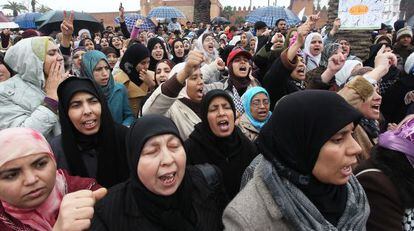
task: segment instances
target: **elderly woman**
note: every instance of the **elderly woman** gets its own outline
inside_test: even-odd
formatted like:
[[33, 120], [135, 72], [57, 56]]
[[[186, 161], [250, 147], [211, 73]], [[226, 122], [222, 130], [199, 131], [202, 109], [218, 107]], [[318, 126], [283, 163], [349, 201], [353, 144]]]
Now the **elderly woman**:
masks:
[[[65, 171], [57, 168], [53, 152], [45, 138], [38, 132], [29, 128], [10, 128], [0, 131], [0, 180], [0, 230], [5, 231], [20, 230], [24, 231], [43, 230], [49, 231], [54, 230], [66, 230], [63, 228], [71, 226], [75, 230], [86, 230], [90, 224], [90, 219], [93, 215], [93, 204], [106, 194], [106, 189], [101, 189], [94, 179], [75, 177], [71, 176]], [[98, 190], [93, 192], [90, 190]]]
[[58, 102], [57, 91], [57, 87], [64, 77], [64, 69], [63, 58], [59, 49], [58, 45], [54, 43], [53, 39], [49, 37], [35, 37], [24, 39], [9, 49], [6, 54], [4, 60], [16, 74], [11, 78], [0, 85], [0, 107], [2, 111], [0, 114], [0, 129], [12, 127], [30, 127], [40, 132], [48, 138], [58, 135], [60, 132], [60, 127], [58, 122], [57, 109]]
[[277, 104], [271, 118], [261, 131], [257, 141], [259, 149], [263, 156], [255, 159], [256, 166], [254, 170], [253, 177], [224, 211], [223, 220], [226, 230], [364, 230], [369, 214], [369, 206], [363, 189], [353, 175], [351, 166], [356, 162], [356, 155], [362, 150], [352, 136], [353, 130], [361, 115], [336, 93], [325, 91], [314, 90], [293, 93], [281, 99]]
[[222, 230], [221, 215], [224, 207], [222, 191], [220, 189], [221, 180], [215, 167], [208, 165], [186, 167], [186, 153], [177, 128], [171, 120], [158, 114], [140, 117], [133, 126], [127, 136], [127, 153], [130, 172], [130, 180], [113, 187], [105, 198], [96, 205], [91, 230], [117, 230], [121, 231], [134, 230], [152, 231], [157, 230], [186, 230], [215, 231]]
[[121, 182], [128, 178], [127, 164], [125, 153], [125, 136], [128, 129], [125, 127], [114, 122], [104, 97], [101, 92], [91, 79], [84, 78], [70, 77], [60, 84], [58, 89], [59, 103], [59, 117], [62, 130], [62, 134], [51, 140], [51, 145], [56, 156], [58, 167], [68, 170], [71, 174], [85, 177], [89, 177], [97, 179], [98, 183], [106, 187], [108, 187]]
[[270, 103], [269, 96], [267, 92], [264, 88], [260, 87], [253, 87], [246, 91], [246, 92], [242, 97], [243, 104], [245, 112], [241, 117], [238, 126], [247, 138], [249, 138], [253, 143], [256, 139], [261, 129], [265, 124], [271, 116], [271, 112], [269, 112]]
[[105, 54], [100, 51], [95, 50], [86, 52], [82, 60], [82, 71], [84, 75], [92, 80], [101, 87], [101, 89], [104, 94], [110, 110], [114, 121], [125, 126], [130, 126], [134, 121], [134, 116], [128, 102], [128, 98], [127, 91], [124, 85], [120, 83], [116, 83], [111, 73], [111, 68]]

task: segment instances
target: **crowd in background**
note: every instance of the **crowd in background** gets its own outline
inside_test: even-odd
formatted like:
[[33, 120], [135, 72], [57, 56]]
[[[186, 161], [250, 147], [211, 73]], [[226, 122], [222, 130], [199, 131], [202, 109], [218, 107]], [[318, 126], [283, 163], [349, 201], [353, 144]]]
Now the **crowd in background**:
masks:
[[330, 230], [414, 230], [414, 75], [413, 30], [401, 19], [392, 27], [382, 24], [380, 30], [372, 32], [372, 45], [366, 59], [354, 55], [348, 33], [339, 33], [342, 20], [336, 19], [328, 32], [315, 27], [320, 15], [312, 15], [299, 25], [288, 25], [285, 19], [278, 19], [272, 29], [262, 21], [238, 26], [187, 22], [183, 24], [174, 19], [151, 30], [141, 30], [143, 20], [138, 20], [129, 32], [122, 6], [119, 12], [120, 28], [106, 27], [105, 31], [74, 30], [73, 13], [65, 12], [60, 31], [47, 35], [31, 29], [21, 32], [1, 31], [0, 84], [0, 230]]

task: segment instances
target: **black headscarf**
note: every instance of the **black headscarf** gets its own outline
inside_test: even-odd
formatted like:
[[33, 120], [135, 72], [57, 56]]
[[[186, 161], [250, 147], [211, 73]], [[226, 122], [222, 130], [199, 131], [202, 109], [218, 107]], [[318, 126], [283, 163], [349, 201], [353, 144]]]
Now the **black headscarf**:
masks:
[[275, 107], [271, 117], [265, 126], [261, 129], [257, 142], [259, 150], [267, 160], [273, 163], [276, 170], [281, 177], [285, 178], [300, 188], [326, 219], [335, 226], [343, 213], [346, 205], [347, 197], [347, 193], [346, 184], [341, 186], [322, 183], [312, 175], [312, 171], [318, 158], [321, 147], [334, 135], [340, 130], [350, 123], [358, 123], [362, 116], [359, 112], [350, 105], [340, 96], [334, 92], [318, 90], [310, 90], [296, 92], [286, 96], [279, 100]]
[[90, 40], [94, 45], [94, 49], [98, 50], [100, 49], [97, 49], [97, 45], [93, 39], [89, 38], [85, 38], [80, 41], [78, 46], [81, 47], [86, 47], [85, 44], [87, 40]]
[[369, 66], [374, 68], [375, 66], [375, 58], [377, 54], [382, 47], [384, 45], [387, 47], [393, 48], [388, 44], [376, 44], [370, 47], [370, 51], [368, 59], [364, 61], [363, 65], [365, 66]]
[[160, 44], [164, 52], [162, 59], [168, 59], [167, 51], [163, 41], [160, 39], [156, 37], [155, 37], [148, 40], [147, 47], [150, 53], [150, 63], [149, 70], [154, 71], [155, 71], [156, 65], [159, 61], [159, 60], [154, 59], [151, 54], [151, 53], [154, 48], [156, 44]]
[[175, 48], [174, 50], [175, 43], [180, 42], [184, 45], [183, 39], [179, 38], [178, 38], [174, 40], [172, 44], [172, 50], [171, 48], [172, 52], [171, 52], [173, 56], [173, 57], [172, 61], [176, 64], [183, 62], [184, 62], [186, 54], [184, 50], [184, 52], [183, 57], [177, 57], [175, 53]]
[[109, 46], [115, 49], [116, 52], [118, 57], [120, 57], [120, 49], [117, 48], [112, 44], [113, 40], [115, 37], [120, 39], [122, 43], [122, 38], [119, 36], [114, 36], [110, 38], [109, 42]]
[[[95, 149], [98, 153], [97, 176], [96, 178], [99, 184], [108, 187], [120, 182], [124, 179], [114, 171], [107, 171], [110, 169], [122, 168], [119, 160], [124, 153], [118, 153], [114, 143], [116, 139], [114, 123], [103, 94], [99, 91], [99, 87], [94, 84], [92, 80], [86, 78], [70, 77], [61, 83], [58, 88], [59, 106], [59, 117], [62, 130], [62, 147], [68, 163], [69, 170], [72, 174], [77, 176], [88, 177], [87, 170], [81, 155], [81, 150], [88, 150]], [[100, 127], [98, 133], [93, 135], [85, 135], [81, 133], [75, 128], [68, 115], [70, 101], [74, 95], [79, 92], [85, 92], [94, 95], [99, 101], [101, 105]]]
[[144, 82], [139, 78], [139, 74], [136, 69], [137, 64], [138, 64], [143, 60], [148, 57], [150, 57], [150, 54], [148, 50], [144, 45], [138, 43], [131, 46], [127, 49], [122, 57], [120, 62], [120, 66], [121, 70], [125, 72], [128, 76], [130, 80], [138, 86], [139, 86]]
[[127, 148], [127, 154], [130, 171], [131, 180], [129, 186], [133, 189], [135, 201], [145, 217], [147, 217], [150, 221], [160, 225], [166, 230], [194, 230], [197, 222], [197, 217], [192, 205], [191, 194], [192, 189], [191, 184], [191, 180], [186, 171], [182, 181], [176, 192], [172, 195], [168, 196], [163, 196], [157, 195], [148, 190], [140, 180], [137, 172], [137, 168], [141, 152], [146, 142], [152, 137], [165, 134], [172, 134], [181, 140], [179, 132], [175, 124], [169, 119], [160, 115], [148, 115], [138, 119], [132, 126], [126, 138]]
[[[223, 174], [224, 185], [225, 185], [228, 195], [232, 198], [239, 192], [241, 177], [245, 169], [257, 154], [257, 151], [254, 145], [245, 136], [237, 126], [235, 126], [233, 132], [227, 137], [218, 137], [212, 132], [207, 118], [209, 106], [213, 99], [218, 97], [222, 97], [230, 103], [233, 113], [235, 119], [236, 117], [236, 109], [231, 96], [223, 90], [216, 89], [208, 92], [203, 98], [201, 104], [201, 117], [202, 122], [196, 125], [194, 131], [190, 135], [190, 139], [196, 141], [198, 145], [202, 145], [203, 154], [197, 153], [190, 146], [186, 146], [192, 153], [188, 153], [189, 159], [195, 163], [203, 163], [199, 160], [201, 155], [208, 156], [211, 161], [207, 163], [216, 165], [220, 168]], [[233, 158], [236, 160], [231, 163]]]

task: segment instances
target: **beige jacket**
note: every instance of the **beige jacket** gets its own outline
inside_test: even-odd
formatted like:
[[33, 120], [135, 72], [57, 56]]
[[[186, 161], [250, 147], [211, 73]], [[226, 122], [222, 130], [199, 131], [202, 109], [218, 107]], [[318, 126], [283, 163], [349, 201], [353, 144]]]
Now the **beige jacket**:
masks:
[[149, 98], [145, 103], [142, 109], [142, 115], [153, 114], [158, 114], [163, 115], [171, 119], [176, 125], [180, 133], [181, 139], [186, 140], [193, 131], [195, 125], [201, 122], [201, 119], [188, 107], [177, 98], [172, 98], [165, 95], [161, 93], [161, 87], [158, 87], [152, 94]]
[[258, 136], [260, 131], [255, 128], [250, 121], [245, 113], [240, 117], [240, 120], [238, 124], [238, 126], [246, 137], [253, 142], [257, 139]]
[[234, 231], [246, 230], [253, 231], [282, 231], [293, 230], [293, 228], [289, 226], [283, 218], [283, 216], [277, 205], [273, 199], [270, 192], [261, 178], [260, 171], [256, 171], [261, 168], [262, 161], [260, 162], [257, 167], [253, 177], [242, 190], [229, 204], [224, 211], [223, 218], [223, 223], [225, 227], [225, 230]]

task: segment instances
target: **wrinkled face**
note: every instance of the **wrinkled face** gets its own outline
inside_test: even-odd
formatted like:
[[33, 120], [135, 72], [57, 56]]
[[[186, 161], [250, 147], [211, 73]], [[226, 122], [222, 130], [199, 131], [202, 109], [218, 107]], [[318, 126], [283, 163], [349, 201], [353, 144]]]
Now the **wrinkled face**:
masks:
[[5, 81], [10, 78], [11, 74], [8, 70], [4, 64], [0, 64], [0, 82]]
[[107, 56], [108, 62], [110, 66], [110, 67], [112, 70], [115, 66], [118, 60], [118, 59], [117, 55], [113, 53], [109, 53]]
[[306, 67], [301, 56], [297, 56], [298, 58], [298, 63], [294, 70], [292, 71], [291, 76], [294, 79], [302, 81], [305, 80], [306, 76]]
[[91, 135], [96, 134], [99, 130], [100, 126], [101, 110], [101, 105], [98, 99], [94, 95], [84, 92], [77, 92], [70, 101], [69, 106], [68, 115], [74, 127], [81, 133], [85, 135]]
[[283, 33], [284, 32], [287, 30], [287, 26], [286, 21], [282, 21], [284, 20], [280, 21], [279, 22], [277, 25], [277, 27], [279, 30], [280, 31]]
[[110, 68], [108, 64], [105, 60], [100, 60], [95, 67], [93, 71], [94, 80], [101, 86], [105, 86], [108, 84], [110, 76]]
[[38, 154], [34, 154], [12, 160], [0, 167], [0, 200], [5, 202], [18, 208], [24, 209], [35, 208], [39, 206], [47, 199], [54, 187], [56, 176], [56, 165], [49, 155], [46, 153], [42, 153]]
[[109, 47], [109, 43], [107, 38], [102, 38], [100, 42], [101, 47], [104, 48]]
[[150, 58], [148, 57], [144, 59], [139, 63], [138, 63], [136, 67], [135, 67], [138, 73], [142, 70], [146, 70], [144, 71], [148, 70], [150, 61]]
[[76, 68], [80, 69], [81, 67], [82, 58], [84, 53], [86, 53], [85, 51], [81, 50], [79, 51], [78, 51], [73, 55], [72, 60], [73, 60], [73, 64], [74, 64]]
[[210, 103], [208, 110], [207, 118], [208, 120], [209, 126], [214, 135], [218, 137], [227, 137], [231, 135], [234, 130], [234, 124], [235, 120], [233, 111], [229, 102], [223, 97], [215, 97]]
[[185, 173], [186, 159], [186, 154], [183, 146], [179, 138], [171, 134], [165, 134], [152, 137], [145, 144], [141, 152], [137, 167], [137, 174], [141, 182], [148, 190], [157, 195], [168, 196], [174, 194], [181, 183]]
[[382, 100], [382, 98], [380, 94], [379, 93], [379, 89], [377, 85], [374, 90], [374, 92], [372, 96], [364, 102], [361, 103], [358, 107], [358, 109], [364, 116], [365, 117], [369, 119], [374, 119], [378, 120], [380, 117], [380, 108]]
[[203, 78], [202, 74], [200, 69], [195, 70], [193, 73], [188, 79], [186, 83], [187, 85], [187, 94], [192, 101], [197, 102], [201, 102], [203, 95], [203, 91], [204, 83], [202, 78]]
[[155, 45], [151, 52], [151, 56], [156, 60], [158, 60], [158, 61], [162, 59], [164, 55], [164, 51], [161, 44], [160, 45], [159, 43]]
[[243, 48], [246, 48], [248, 44], [247, 37], [246, 33], [244, 33], [242, 34], [240, 39], [242, 39], [240, 41]]
[[410, 45], [412, 41], [412, 37], [408, 35], [404, 35], [399, 38], [399, 42], [402, 46], [406, 47]]
[[53, 63], [58, 62], [62, 65], [64, 65], [63, 60], [64, 62], [63, 57], [59, 49], [58, 45], [57, 45], [50, 41], [48, 41], [48, 43], [45, 60], [44, 61], [43, 68], [45, 76], [46, 77], [50, 75], [48, 74], [52, 71], [50, 70], [51, 68]]
[[184, 47], [185, 50], [189, 50], [191, 47], [191, 45], [189, 41], [187, 40], [185, 40], [183, 41]]
[[85, 40], [84, 44], [85, 48], [87, 51], [94, 50], [95, 48], [95, 46], [92, 40], [88, 39], [86, 40]]
[[183, 43], [179, 41], [180, 42], [176, 42], [174, 45], [174, 52], [176, 56], [181, 58], [182, 57], [184, 56], [184, 45]]
[[162, 62], [157, 65], [155, 78], [157, 85], [159, 85], [167, 80], [168, 80], [169, 73], [171, 72], [171, 69], [169, 65], [163, 62]]
[[322, 39], [320, 36], [314, 36], [311, 41], [310, 46], [310, 53], [314, 56], [320, 55], [323, 50]]
[[211, 36], [207, 36], [203, 42], [203, 46], [204, 50], [208, 52], [209, 54], [213, 54], [214, 52], [214, 38]]
[[112, 46], [119, 50], [122, 49], [123, 44], [121, 39], [118, 37], [113, 37], [112, 40]]
[[249, 73], [251, 66], [248, 58], [242, 55], [241, 55], [234, 57], [232, 64], [231, 63], [233, 70], [234, 76], [239, 77], [247, 77]]
[[342, 185], [346, 184], [352, 174], [352, 166], [357, 163], [356, 155], [360, 153], [362, 150], [358, 143], [355, 140], [352, 135], [354, 127], [353, 123], [350, 123], [329, 139], [321, 148], [319, 153], [318, 158], [312, 171], [313, 176], [320, 181], [327, 184]]
[[270, 103], [268, 98], [266, 94], [264, 93], [257, 93], [252, 99], [250, 104], [250, 108], [251, 114], [254, 119], [258, 121], [265, 121], [269, 113], [269, 107]]
[[350, 43], [346, 40], [340, 40], [339, 43], [342, 47], [342, 52], [345, 58], [347, 58], [350, 52]]

